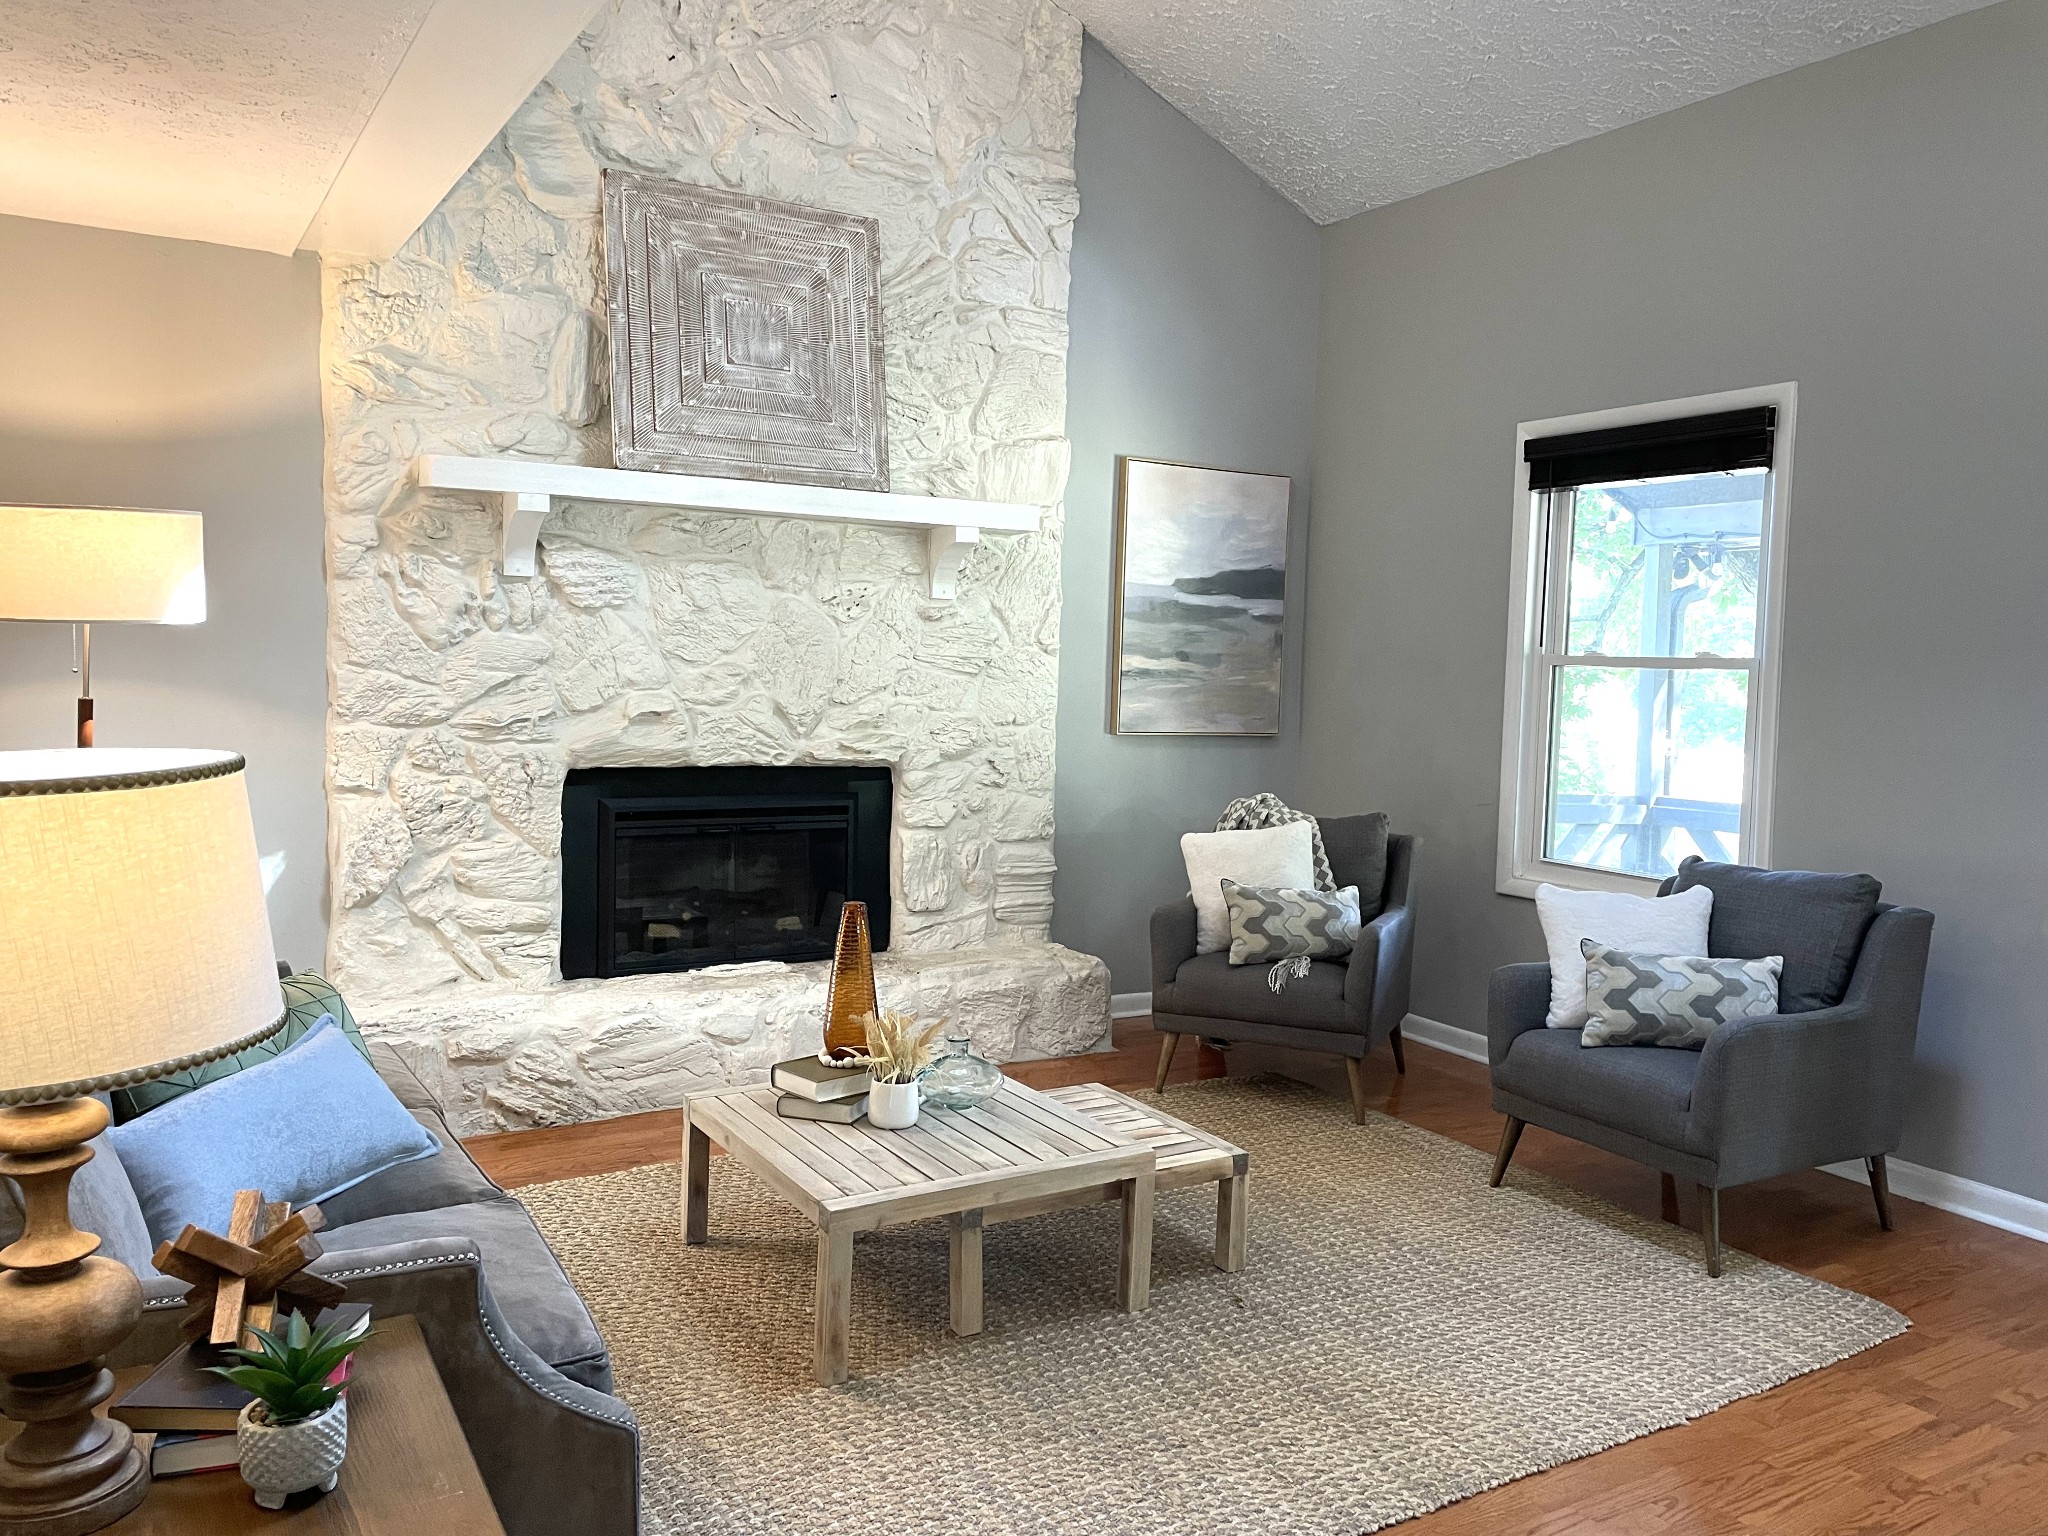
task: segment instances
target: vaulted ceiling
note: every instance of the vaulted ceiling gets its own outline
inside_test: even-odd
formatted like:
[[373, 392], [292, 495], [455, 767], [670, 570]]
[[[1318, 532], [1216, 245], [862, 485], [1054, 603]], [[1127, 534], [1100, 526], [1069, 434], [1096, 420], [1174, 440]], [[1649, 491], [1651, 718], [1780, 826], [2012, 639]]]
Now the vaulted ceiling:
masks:
[[1978, 7], [1990, 0], [1065, 0], [1086, 26], [1131, 70], [1318, 222], [1330, 222]]
[[0, 5], [0, 212], [285, 252], [310, 246], [388, 255], [432, 208], [576, 35], [599, 0], [5, 0]]
[[[267, 249], [387, 254], [410, 234], [566, 47], [600, 0], [3, 0], [0, 24], [0, 212]], [[1127, 66], [1315, 219], [1326, 223], [1970, 9], [1988, 0], [1063, 0]]]

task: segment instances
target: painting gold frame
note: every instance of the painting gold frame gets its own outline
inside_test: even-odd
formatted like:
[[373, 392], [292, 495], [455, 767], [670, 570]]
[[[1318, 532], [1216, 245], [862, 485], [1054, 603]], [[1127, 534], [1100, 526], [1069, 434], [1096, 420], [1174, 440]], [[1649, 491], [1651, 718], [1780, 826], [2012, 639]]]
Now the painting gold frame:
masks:
[[[1108, 730], [1114, 735], [1272, 738], [1282, 734], [1285, 687], [1284, 636], [1291, 525], [1291, 477], [1271, 472], [1230, 468], [1134, 455], [1119, 455], [1116, 470], [1116, 532], [1112, 576]], [[1240, 617], [1255, 624], [1271, 623], [1275, 642], [1270, 685], [1258, 685], [1270, 694], [1270, 722], [1243, 727], [1219, 723], [1164, 725], [1156, 723], [1163, 712], [1156, 702], [1126, 697], [1127, 627], [1131, 620], [1130, 603], [1132, 556], [1132, 468], [1136, 466], [1228, 477], [1234, 480], [1278, 482], [1264, 492], [1278, 501], [1277, 540], [1268, 528], [1265, 546], [1277, 560], [1280, 596], [1251, 598]], [[1205, 580], [1223, 576], [1251, 577], [1265, 572], [1217, 572]], [[1194, 596], [1198, 604], [1214, 592]], [[1263, 611], [1269, 602], [1274, 610], [1269, 615]]]

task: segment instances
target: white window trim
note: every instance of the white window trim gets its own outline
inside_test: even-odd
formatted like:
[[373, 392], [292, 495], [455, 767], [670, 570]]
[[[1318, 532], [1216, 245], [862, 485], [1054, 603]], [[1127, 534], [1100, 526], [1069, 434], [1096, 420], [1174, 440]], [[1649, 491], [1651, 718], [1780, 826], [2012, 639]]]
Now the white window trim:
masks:
[[1546, 534], [1531, 491], [1524, 447], [1528, 440], [1767, 405], [1777, 407], [1769, 503], [1761, 545], [1755, 661], [1748, 733], [1742, 861], [1764, 867], [1770, 866], [1786, 557], [1797, 385], [1780, 384], [1519, 424], [1514, 447], [1513, 539], [1495, 889], [1503, 894], [1533, 898], [1539, 883], [1651, 895], [1659, 882], [1650, 878], [1557, 862], [1540, 856], [1549, 712], [1543, 693], [1540, 656]]

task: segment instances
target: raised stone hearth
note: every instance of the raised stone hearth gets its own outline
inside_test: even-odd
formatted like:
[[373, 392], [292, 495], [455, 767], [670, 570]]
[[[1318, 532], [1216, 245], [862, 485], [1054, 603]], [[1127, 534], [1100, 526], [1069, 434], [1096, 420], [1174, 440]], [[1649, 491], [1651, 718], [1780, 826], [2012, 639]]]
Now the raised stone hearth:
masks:
[[[676, 1106], [690, 1090], [762, 1079], [772, 1062], [819, 1049], [829, 961], [792, 965], [770, 962], [652, 976], [531, 986], [477, 984], [415, 1002], [376, 1004], [364, 1021], [375, 1036], [394, 1045], [419, 1073], [462, 1135], [602, 1118]], [[962, 1021], [983, 1053], [1001, 1060], [1075, 1053], [1102, 1045], [1109, 1014], [1109, 977], [1101, 961], [1053, 944], [876, 955], [875, 970], [882, 1005]]]
[[[324, 265], [330, 652], [331, 973], [372, 1032], [400, 1038], [470, 1128], [651, 1108], [712, 1077], [755, 1077], [792, 1038], [819, 980], [804, 968], [564, 985], [559, 981], [563, 775], [584, 766], [857, 763], [893, 770], [891, 983], [915, 976], [920, 1005], [969, 1013], [990, 1055], [1041, 1054], [1094, 1041], [1107, 1027], [1107, 980], [1100, 963], [1049, 945], [1068, 279], [1080, 25], [1048, 0], [867, 0], [855, 5], [612, 0], [397, 257]], [[610, 463], [599, 176], [606, 165], [879, 219], [892, 490], [1039, 506], [1037, 531], [989, 533], [963, 561], [955, 601], [932, 601], [921, 530], [559, 500], [542, 525], [534, 576], [502, 575], [495, 499], [413, 482], [418, 455], [506, 455], [597, 466]]]

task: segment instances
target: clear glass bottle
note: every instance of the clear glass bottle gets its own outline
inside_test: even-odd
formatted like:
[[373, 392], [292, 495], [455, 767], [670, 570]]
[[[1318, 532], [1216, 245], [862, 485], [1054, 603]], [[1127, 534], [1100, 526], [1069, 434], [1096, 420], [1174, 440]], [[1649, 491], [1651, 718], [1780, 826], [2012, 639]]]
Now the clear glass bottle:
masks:
[[975, 1107], [994, 1095], [1003, 1080], [998, 1066], [973, 1053], [968, 1035], [963, 1031], [947, 1034], [945, 1050], [920, 1079], [923, 1103], [936, 1108], [963, 1109]]

